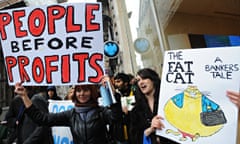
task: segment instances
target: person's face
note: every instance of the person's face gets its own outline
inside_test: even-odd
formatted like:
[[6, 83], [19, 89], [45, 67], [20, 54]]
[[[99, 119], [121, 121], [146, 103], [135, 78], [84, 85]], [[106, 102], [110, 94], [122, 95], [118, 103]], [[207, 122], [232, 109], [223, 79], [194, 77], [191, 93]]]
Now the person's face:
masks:
[[49, 90], [48, 92], [49, 98], [52, 98], [54, 95], [54, 91], [53, 90]]
[[116, 79], [115, 78], [114, 83], [115, 88], [120, 90], [124, 89], [124, 81], [123, 83], [122, 79]]
[[136, 80], [137, 80], [137, 84], [141, 91], [144, 95], [148, 95], [154, 91], [155, 90], [153, 81], [152, 80], [148, 78], [144, 78], [144, 79], [137, 75]]
[[78, 101], [78, 102], [82, 103], [86, 103], [90, 100], [91, 96], [91, 91], [88, 89], [76, 89], [76, 97]]

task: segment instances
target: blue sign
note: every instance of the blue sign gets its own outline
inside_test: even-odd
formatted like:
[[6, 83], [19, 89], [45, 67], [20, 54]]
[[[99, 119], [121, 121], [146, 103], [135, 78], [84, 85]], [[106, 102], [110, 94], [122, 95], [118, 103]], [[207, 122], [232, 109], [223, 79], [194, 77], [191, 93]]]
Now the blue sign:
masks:
[[149, 41], [145, 38], [139, 38], [135, 40], [134, 44], [135, 50], [139, 53], [143, 53], [147, 52], [150, 46]]
[[104, 54], [108, 57], [112, 58], [116, 56], [117, 56], [117, 55], [119, 51], [119, 47], [117, 43], [113, 41], [107, 41], [104, 45]]

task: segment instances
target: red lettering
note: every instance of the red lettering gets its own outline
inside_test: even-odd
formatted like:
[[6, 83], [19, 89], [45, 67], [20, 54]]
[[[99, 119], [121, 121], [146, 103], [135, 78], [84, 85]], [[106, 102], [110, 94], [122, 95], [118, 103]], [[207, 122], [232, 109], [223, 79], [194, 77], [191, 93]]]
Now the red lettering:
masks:
[[43, 10], [38, 8], [39, 9], [36, 9], [30, 13], [28, 21], [28, 25], [30, 33], [34, 36], [39, 36], [44, 32], [46, 20], [45, 15]]
[[62, 67], [61, 65], [62, 69], [61, 71], [62, 75], [62, 82], [65, 83], [69, 82], [70, 80], [70, 72], [71, 74], [70, 67], [70, 56], [68, 55], [63, 55], [62, 58]]
[[55, 20], [60, 19], [63, 17], [64, 17], [65, 13], [65, 8], [62, 6], [52, 6], [47, 8], [48, 14], [48, 30], [49, 34], [54, 34], [55, 32]]
[[52, 71], [58, 71], [58, 66], [52, 66], [51, 63], [55, 61], [58, 61], [58, 57], [59, 59], [58, 55], [53, 55], [55, 56], [46, 56], [45, 59], [45, 63], [46, 75], [46, 79], [47, 83], [52, 83], [52, 74], [51, 76]]
[[22, 30], [22, 25], [23, 27], [22, 21], [20, 19], [21, 17], [25, 17], [25, 11], [23, 10], [19, 10], [17, 11], [13, 11], [13, 18], [15, 30], [16, 37], [22, 37], [27, 36], [27, 32], [26, 30]]
[[41, 83], [44, 79], [44, 69], [43, 65], [44, 66], [42, 61], [40, 57], [36, 57], [33, 61], [32, 68], [32, 74], [33, 78], [37, 83]]
[[90, 57], [89, 63], [90, 67], [91, 67], [95, 70], [96, 70], [97, 75], [94, 77], [89, 77], [89, 82], [97, 83], [100, 82], [101, 78], [102, 77], [104, 73], [101, 67], [97, 62], [98, 61], [102, 61], [103, 59], [103, 55], [98, 53], [94, 54]]
[[13, 77], [12, 68], [16, 66], [17, 62], [16, 58], [12, 56], [7, 56], [6, 58], [5, 56], [6, 67], [8, 75], [9, 81], [12, 82], [13, 82]]
[[[101, 78], [104, 73], [104, 71], [101, 66], [100, 64], [103, 60], [103, 54], [101, 53], [97, 53], [91, 54], [91, 57], [87, 52], [85, 53], [74, 53], [72, 56], [68, 54], [69, 55], [61, 55], [61, 59], [59, 55], [47, 56], [45, 56], [43, 60], [40, 56], [33, 57], [35, 58], [31, 61], [27, 56], [19, 56], [16, 58], [13, 56], [7, 56], [5, 59], [8, 76], [10, 82], [15, 82], [14, 78], [18, 78], [19, 77], [21, 81], [30, 82], [43, 83], [45, 80], [46, 84], [49, 84], [54, 82], [53, 77], [53, 72], [57, 73], [58, 78], [61, 78], [61, 82], [63, 83], [67, 83], [71, 82], [71, 73], [72, 69], [71, 62], [76, 62], [78, 65], [76, 74], [73, 74], [78, 76], [76, 82], [80, 83], [82, 82], [99, 83]], [[92, 76], [87, 75], [87, 66], [95, 71], [97, 73], [90, 75]], [[14, 74], [15, 71], [19, 71], [19, 76]], [[58, 66], [58, 64], [60, 61], [62, 65]]]
[[91, 22], [95, 19], [95, 15], [93, 13], [94, 10], [99, 10], [100, 7], [99, 4], [86, 4], [86, 29], [87, 33], [89, 31], [95, 31], [100, 30], [100, 25], [99, 23], [95, 23]]
[[66, 24], [66, 30], [68, 33], [73, 32], [81, 31], [82, 27], [82, 25], [80, 24], [74, 24], [74, 7], [70, 6], [67, 8]]
[[5, 27], [7, 25], [11, 22], [11, 16], [7, 13], [1, 13], [0, 16], [0, 31], [2, 39], [2, 40], [6, 40], [7, 38]]
[[21, 82], [22, 81], [30, 81], [30, 79], [25, 69], [25, 65], [26, 67], [29, 63], [29, 61], [28, 57], [24, 56], [19, 56], [18, 59], [19, 73]]
[[82, 82], [86, 81], [85, 78], [86, 69], [85, 66], [85, 60], [88, 59], [89, 55], [88, 53], [76, 53], [74, 54], [73, 55], [73, 60], [77, 61], [78, 63], [79, 68], [78, 71], [79, 73], [78, 78], [78, 82]]

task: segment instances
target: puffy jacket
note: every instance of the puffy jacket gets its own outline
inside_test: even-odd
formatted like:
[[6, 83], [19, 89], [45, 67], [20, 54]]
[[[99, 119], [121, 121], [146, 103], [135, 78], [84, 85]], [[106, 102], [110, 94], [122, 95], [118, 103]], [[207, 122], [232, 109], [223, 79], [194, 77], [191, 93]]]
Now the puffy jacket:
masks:
[[69, 126], [71, 130], [74, 144], [108, 144], [107, 131], [107, 124], [111, 124], [114, 121], [116, 121], [121, 118], [121, 115], [119, 114], [121, 111], [119, 104], [115, 104], [110, 108], [99, 107], [95, 107], [94, 110], [90, 116], [84, 121], [80, 114], [81, 113], [76, 112], [76, 108], [74, 108], [70, 110], [59, 113], [49, 113], [51, 114], [44, 113], [39, 110], [33, 105], [27, 109], [26, 108], [26, 113], [36, 122], [41, 125], [56, 126]]

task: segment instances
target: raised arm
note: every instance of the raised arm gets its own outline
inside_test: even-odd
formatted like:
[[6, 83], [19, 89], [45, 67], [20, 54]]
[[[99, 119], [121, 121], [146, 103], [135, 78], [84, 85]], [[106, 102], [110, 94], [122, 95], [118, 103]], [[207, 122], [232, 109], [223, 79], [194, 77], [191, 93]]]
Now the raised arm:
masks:
[[105, 75], [103, 77], [102, 75], [101, 81], [101, 85], [106, 86], [106, 84], [108, 81], [110, 85], [113, 93], [114, 95], [116, 91], [109, 76]]
[[15, 88], [14, 92], [19, 95], [22, 99], [26, 108], [29, 108], [32, 104], [31, 100], [29, 99], [28, 94], [26, 88], [25, 89], [23, 85], [22, 87], [22, 82], [19, 82], [15, 84]]

